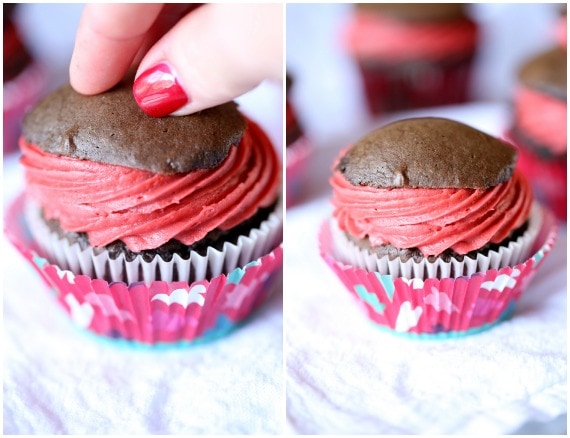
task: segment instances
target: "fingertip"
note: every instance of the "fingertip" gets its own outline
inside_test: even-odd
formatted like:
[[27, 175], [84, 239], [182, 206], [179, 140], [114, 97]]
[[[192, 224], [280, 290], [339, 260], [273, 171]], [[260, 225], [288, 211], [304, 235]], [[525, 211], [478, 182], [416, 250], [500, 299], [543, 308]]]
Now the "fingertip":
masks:
[[[275, 29], [282, 29], [282, 8], [267, 8], [262, 5], [241, 5], [207, 4], [187, 15], [179, 22], [152, 47], [142, 60], [137, 73], [137, 80], [158, 65], [167, 62], [173, 69], [177, 83], [181, 89], [185, 91], [188, 101], [181, 106], [171, 111], [169, 115], [187, 115], [234, 99], [251, 90], [264, 80], [282, 80], [282, 34]], [[238, 33], [234, 32], [236, 20], [244, 23], [244, 29]]]
[[95, 95], [105, 91], [107, 89], [100, 84], [95, 83], [91, 83], [83, 79], [83, 76], [76, 74], [74, 69], [70, 67], [70, 71], [69, 75], [70, 83], [71, 87], [77, 92], [84, 95]]
[[109, 72], [105, 75], [101, 74], [84, 73], [77, 70], [77, 68], [71, 66], [69, 73], [69, 81], [72, 88], [77, 92], [84, 95], [94, 95], [102, 93], [110, 89], [119, 83], [123, 78], [125, 73], [123, 69], [113, 72]]
[[70, 85], [79, 93], [87, 95], [99, 94], [111, 88], [121, 81], [141, 47], [148, 31], [153, 24], [162, 8], [161, 4], [89, 4], [85, 6], [77, 32], [69, 70]]

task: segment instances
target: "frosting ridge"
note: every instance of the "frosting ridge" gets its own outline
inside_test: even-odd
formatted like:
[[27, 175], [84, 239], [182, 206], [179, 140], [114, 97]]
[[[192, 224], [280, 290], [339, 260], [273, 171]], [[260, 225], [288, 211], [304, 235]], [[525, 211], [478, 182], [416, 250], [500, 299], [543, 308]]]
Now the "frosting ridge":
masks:
[[349, 183], [338, 170], [334, 170], [330, 181], [333, 188], [333, 216], [337, 221], [339, 228], [358, 238], [368, 237], [372, 246], [388, 244], [398, 248], [418, 248], [425, 256], [438, 255], [450, 248], [459, 254], [464, 254], [482, 247], [489, 242], [499, 243], [527, 220], [533, 200], [531, 187], [517, 169], [511, 179], [488, 189], [460, 189], [452, 188], [434, 189], [412, 188], [393, 188], [385, 189], [366, 186], [355, 186]]

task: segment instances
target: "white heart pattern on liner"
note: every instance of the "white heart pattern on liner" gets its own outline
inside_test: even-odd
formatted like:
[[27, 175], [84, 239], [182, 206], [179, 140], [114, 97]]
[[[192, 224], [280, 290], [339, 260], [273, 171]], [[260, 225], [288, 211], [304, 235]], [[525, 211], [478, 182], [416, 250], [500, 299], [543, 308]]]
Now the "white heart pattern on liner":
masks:
[[457, 312], [458, 308], [454, 305], [448, 295], [442, 292], [439, 292], [436, 288], [432, 286], [432, 293], [424, 298], [424, 302], [428, 305], [432, 305], [437, 312], [442, 310], [450, 314], [453, 312]]
[[409, 279], [405, 278], [401, 278], [407, 285], [412, 287], [414, 289], [422, 289], [424, 285], [424, 281], [422, 279], [418, 278]]
[[488, 281], [481, 284], [481, 288], [489, 291], [493, 290], [497, 290], [501, 292], [506, 288], [514, 288], [516, 284], [515, 278], [520, 275], [520, 271], [517, 269], [513, 269], [511, 276], [505, 274], [501, 274], [496, 277], [494, 281]]
[[407, 301], [401, 304], [397, 319], [396, 321], [395, 330], [399, 332], [407, 332], [411, 328], [415, 327], [418, 323], [420, 317], [423, 311], [423, 309], [419, 306], [413, 309], [411, 303]]
[[89, 303], [85, 302], [80, 305], [76, 298], [71, 294], [67, 294], [64, 298], [70, 309], [72, 321], [80, 327], [85, 328], [89, 327], [93, 318], [94, 313], [94, 309]]
[[57, 274], [60, 279], [64, 279], [64, 277], [67, 277], [67, 281], [71, 284], [75, 284], [75, 276], [72, 271], [66, 270], [61, 270], [60, 268], [56, 267], [56, 272]]
[[206, 298], [202, 294], [206, 293], [206, 288], [203, 284], [193, 285], [189, 292], [184, 289], [177, 289], [171, 292], [170, 295], [164, 294], [158, 294], [153, 297], [151, 301], [159, 300], [169, 305], [175, 303], [181, 304], [185, 308], [192, 303], [196, 303], [203, 307]]

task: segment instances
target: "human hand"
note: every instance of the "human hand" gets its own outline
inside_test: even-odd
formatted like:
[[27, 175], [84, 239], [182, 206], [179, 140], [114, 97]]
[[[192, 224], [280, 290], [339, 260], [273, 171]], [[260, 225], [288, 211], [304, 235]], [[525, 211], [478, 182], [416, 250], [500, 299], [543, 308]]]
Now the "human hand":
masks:
[[282, 4], [207, 4], [203, 6], [174, 4], [90, 4], [85, 6], [78, 29], [70, 67], [70, 81], [73, 88], [80, 93], [90, 95], [101, 93], [115, 86], [133, 65], [138, 67], [133, 88], [134, 96], [142, 110], [154, 117], [189, 114], [233, 99], [252, 89], [265, 79], [282, 80]]

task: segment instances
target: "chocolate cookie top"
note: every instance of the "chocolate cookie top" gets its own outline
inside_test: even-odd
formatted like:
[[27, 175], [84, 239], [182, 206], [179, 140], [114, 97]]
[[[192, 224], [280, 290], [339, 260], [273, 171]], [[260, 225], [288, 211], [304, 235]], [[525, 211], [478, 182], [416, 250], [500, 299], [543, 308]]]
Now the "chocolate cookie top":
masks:
[[566, 99], [567, 91], [567, 64], [566, 51], [561, 48], [556, 47], [529, 60], [520, 68], [518, 76], [520, 81], [531, 87], [561, 99]]
[[110, 91], [96, 96], [85, 96], [75, 92], [68, 84], [46, 97], [25, 117], [23, 130], [26, 141], [36, 145], [48, 153], [115, 165], [119, 165], [164, 174], [172, 174], [216, 167], [227, 155], [232, 144], [238, 144], [246, 128], [246, 121], [237, 109], [237, 104], [230, 102], [189, 116], [154, 118], [146, 115], [137, 105], [132, 94], [131, 85], [125, 81]]
[[477, 188], [486, 189], [508, 180], [513, 172], [516, 160], [516, 153], [515, 149], [493, 137], [461, 123], [446, 119], [429, 117], [406, 119], [389, 124], [368, 134], [359, 141], [342, 157], [337, 168], [351, 184], [357, 186], [361, 185], [379, 188]]
[[365, 11], [381, 13], [394, 18], [407, 21], [443, 21], [461, 18], [465, 18], [465, 5], [460, 3], [358, 3], [357, 8]]

